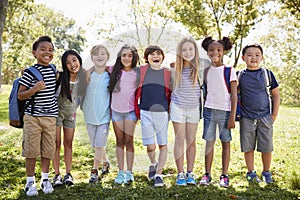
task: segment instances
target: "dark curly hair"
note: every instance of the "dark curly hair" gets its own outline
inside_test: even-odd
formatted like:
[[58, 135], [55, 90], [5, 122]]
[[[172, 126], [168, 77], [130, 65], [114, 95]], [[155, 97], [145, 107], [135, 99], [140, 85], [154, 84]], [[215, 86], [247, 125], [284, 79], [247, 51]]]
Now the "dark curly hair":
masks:
[[230, 37], [223, 37], [221, 41], [221, 38], [220, 40], [216, 40], [209, 36], [210, 37], [207, 37], [203, 40], [202, 45], [203, 48], [207, 51], [208, 51], [208, 48], [211, 43], [216, 42], [217, 42], [223, 45], [225, 51], [227, 51], [231, 49], [232, 47], [232, 43], [229, 38]]

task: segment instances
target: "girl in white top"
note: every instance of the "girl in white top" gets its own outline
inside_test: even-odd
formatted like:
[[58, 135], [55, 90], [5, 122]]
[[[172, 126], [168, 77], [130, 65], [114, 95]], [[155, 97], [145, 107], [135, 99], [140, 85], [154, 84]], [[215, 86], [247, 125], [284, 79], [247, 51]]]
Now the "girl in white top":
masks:
[[224, 51], [230, 50], [232, 47], [231, 41], [226, 36], [221, 40], [214, 40], [209, 36], [202, 41], [202, 47], [206, 50], [211, 62], [211, 66], [207, 69], [207, 73], [205, 73], [204, 77], [206, 84], [206, 98], [204, 106], [204, 126], [203, 137], [206, 141], [205, 158], [205, 173], [202, 177], [200, 184], [207, 185], [211, 182], [211, 169], [214, 152], [214, 145], [216, 138], [216, 126], [218, 125], [220, 139], [222, 143], [222, 173], [220, 177], [220, 187], [228, 187], [229, 185], [228, 169], [230, 157], [230, 153], [231, 129], [235, 127], [235, 119], [237, 99], [237, 84], [236, 75], [233, 68], [231, 68], [230, 79], [230, 86], [227, 87], [225, 79], [225, 69], [226, 67], [223, 63], [223, 59]]

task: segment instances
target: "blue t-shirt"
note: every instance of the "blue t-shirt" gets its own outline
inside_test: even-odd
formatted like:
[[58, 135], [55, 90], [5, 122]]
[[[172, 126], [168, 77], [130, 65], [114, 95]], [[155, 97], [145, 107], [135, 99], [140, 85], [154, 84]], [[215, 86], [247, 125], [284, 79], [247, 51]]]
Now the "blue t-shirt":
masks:
[[[246, 69], [244, 73], [240, 76], [239, 80], [239, 84], [241, 99], [241, 116], [246, 118], [253, 119], [259, 119], [269, 114], [270, 114], [269, 98], [266, 89], [265, 76], [262, 69], [254, 70], [250, 70]], [[279, 85], [273, 73], [270, 70], [271, 78], [271, 90], [275, 88]]]
[[141, 102], [139, 106], [142, 110], [150, 111], [155, 112], [161, 112], [168, 111], [168, 103], [165, 92], [164, 81], [164, 73], [163, 69], [157, 70], [153, 70], [150, 66], [147, 70], [142, 88]]
[[109, 81], [110, 79], [109, 75], [106, 71], [100, 74], [93, 72], [91, 75], [90, 82], [87, 88], [83, 103], [82, 108], [84, 115], [84, 119], [87, 124], [95, 125], [99, 125], [107, 123], [110, 121], [110, 94], [108, 90]]

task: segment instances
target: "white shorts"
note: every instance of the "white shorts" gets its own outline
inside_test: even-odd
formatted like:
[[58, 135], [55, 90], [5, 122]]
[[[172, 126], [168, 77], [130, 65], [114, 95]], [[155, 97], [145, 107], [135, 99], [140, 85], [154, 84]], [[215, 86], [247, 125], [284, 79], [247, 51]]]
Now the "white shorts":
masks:
[[171, 101], [170, 108], [170, 117], [171, 121], [179, 123], [197, 123], [200, 121], [200, 117], [199, 106], [198, 106], [194, 108], [181, 108], [177, 105]]
[[109, 123], [105, 123], [107, 124], [96, 125], [86, 124], [87, 131], [89, 136], [90, 142], [93, 147], [106, 147], [107, 143], [108, 136], [109, 132]]

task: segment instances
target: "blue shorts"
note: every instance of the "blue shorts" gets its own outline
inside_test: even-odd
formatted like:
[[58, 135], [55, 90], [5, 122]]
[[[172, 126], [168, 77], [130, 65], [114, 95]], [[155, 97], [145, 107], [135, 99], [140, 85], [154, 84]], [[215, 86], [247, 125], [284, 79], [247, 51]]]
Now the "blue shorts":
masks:
[[198, 123], [200, 119], [199, 106], [198, 106], [194, 108], [181, 108], [173, 102], [171, 102], [170, 107], [170, 117], [171, 121], [179, 123]]
[[90, 142], [93, 148], [94, 147], [106, 147], [107, 143], [108, 136], [109, 132], [109, 123], [105, 123], [107, 124], [96, 125], [86, 124], [87, 131], [89, 136]]
[[155, 136], [156, 136], [157, 144], [160, 145], [167, 145], [168, 141], [168, 125], [169, 121], [168, 112], [154, 112], [142, 110], [140, 112], [142, 135], [143, 145], [146, 146], [152, 144], [156, 144], [155, 140]]
[[133, 121], [137, 121], [137, 117], [136, 116], [135, 111], [132, 111], [124, 113], [117, 112], [112, 110], [112, 120], [113, 122], [120, 121], [129, 120]]
[[227, 129], [227, 123], [230, 115], [229, 111], [218, 110], [204, 107], [204, 122], [203, 139], [207, 140], [208, 141], [212, 141], [216, 140], [216, 128], [218, 124], [219, 136], [220, 140], [223, 142], [229, 142], [232, 140], [231, 131], [230, 129]]
[[256, 120], [241, 117], [240, 122], [240, 137], [241, 151], [244, 152], [254, 151], [257, 145], [257, 151], [265, 153], [268, 153], [273, 151], [273, 120], [270, 114], [266, 116]]

